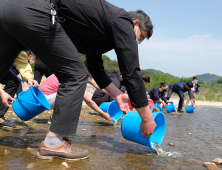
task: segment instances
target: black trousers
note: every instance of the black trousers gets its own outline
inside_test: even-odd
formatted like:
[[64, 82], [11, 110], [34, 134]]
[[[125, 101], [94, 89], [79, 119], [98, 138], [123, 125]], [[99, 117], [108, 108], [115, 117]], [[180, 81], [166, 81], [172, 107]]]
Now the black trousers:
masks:
[[58, 89], [50, 131], [59, 134], [72, 134], [76, 132], [78, 122], [87, 81], [88, 76], [88, 72], [76, 48], [60, 24], [58, 22], [55, 29], [50, 29], [51, 17], [51, 7], [49, 1], [41, 0], [1, 0], [0, 3], [0, 81], [9, 69], [18, 53], [26, 48], [29, 49], [40, 58], [43, 63], [55, 74], [61, 84]]
[[34, 80], [36, 80], [40, 85], [41, 79], [42, 81], [42, 76], [45, 75], [46, 77], [46, 78], [50, 76], [52, 73], [52, 71], [38, 58], [37, 57], [35, 64], [34, 71], [35, 69], [34, 74]]
[[110, 102], [114, 100], [115, 99], [111, 96], [106, 94], [104, 96], [95, 98], [93, 96], [92, 99], [99, 107], [102, 103], [106, 102]]
[[[183, 107], [184, 97], [182, 98], [180, 98], [178, 106], [179, 109], [182, 109]], [[168, 92], [166, 99], [169, 100], [173, 92], [174, 91], [170, 88], [169, 87]]]
[[[16, 92], [17, 98], [18, 96], [18, 94], [23, 91], [22, 86], [22, 82], [26, 82], [25, 81], [21, 75], [22, 80]], [[16, 66], [12, 66], [10, 69], [10, 70], [14, 75], [18, 76], [19, 73], [15, 67]]]
[[[21, 84], [21, 80], [13, 73], [10, 71], [1, 79], [0, 83], [4, 85], [5, 85], [4, 90], [7, 93], [11, 96], [14, 97], [15, 93], [17, 92], [18, 88]], [[0, 118], [4, 116], [8, 109], [9, 108], [5, 106], [2, 102], [1, 96], [0, 98]]]

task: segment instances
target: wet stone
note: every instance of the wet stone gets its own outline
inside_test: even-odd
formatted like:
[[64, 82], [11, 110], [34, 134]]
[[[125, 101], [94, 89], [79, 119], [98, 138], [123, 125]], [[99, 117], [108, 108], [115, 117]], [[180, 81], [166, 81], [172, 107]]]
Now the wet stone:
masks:
[[32, 148], [30, 148], [25, 149], [29, 152], [34, 151], [36, 150]]
[[33, 163], [31, 163], [26, 166], [27, 169], [31, 169], [35, 167], [35, 164]]
[[69, 169], [69, 167], [67, 163], [66, 162], [62, 162], [60, 166], [58, 167], [62, 170]]
[[219, 168], [215, 163], [209, 162], [205, 162], [203, 165], [207, 167], [207, 168], [211, 170], [218, 169]]
[[5, 150], [4, 154], [5, 156], [9, 154], [11, 152], [7, 150]]
[[216, 158], [211, 162], [213, 162], [217, 164], [222, 164], [222, 159], [220, 158]]

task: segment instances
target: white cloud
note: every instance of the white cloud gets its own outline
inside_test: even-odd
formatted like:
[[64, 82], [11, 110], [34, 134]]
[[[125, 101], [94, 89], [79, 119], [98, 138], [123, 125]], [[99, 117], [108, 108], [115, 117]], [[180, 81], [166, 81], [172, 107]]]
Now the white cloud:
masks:
[[139, 44], [139, 49], [141, 68], [149, 68], [160, 69], [161, 71], [168, 72], [171, 74], [178, 76], [187, 76], [187, 77], [199, 74], [208, 73], [213, 73], [222, 76], [222, 67], [221, 69], [222, 61], [221, 63], [222, 57], [222, 40], [217, 40], [212, 37], [209, 33], [208, 35], [194, 35], [185, 39], [172, 39], [168, 40], [164, 39], [151, 38], [149, 41], [145, 41], [140, 46]]
[[[222, 40], [217, 40], [210, 34], [206, 35], [194, 35], [184, 39], [164, 39], [152, 37], [148, 41], [146, 40], [141, 44], [139, 46], [140, 65], [142, 69], [146, 69], [150, 68], [160, 70], [164, 72], [167, 72], [173, 75], [181, 77], [182, 76], [188, 77], [200, 74], [209, 73], [218, 75], [222, 77]], [[107, 53], [108, 56], [113, 59], [117, 59], [114, 51], [110, 51], [112, 52]]]

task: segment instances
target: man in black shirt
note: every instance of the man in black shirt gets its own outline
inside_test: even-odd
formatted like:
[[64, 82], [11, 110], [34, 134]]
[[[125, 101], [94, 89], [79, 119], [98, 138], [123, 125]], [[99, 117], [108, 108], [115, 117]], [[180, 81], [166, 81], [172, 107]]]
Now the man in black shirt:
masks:
[[[123, 9], [117, 7], [103, 0], [53, 0], [56, 10], [54, 10], [54, 6], [50, 4], [50, 0], [38, 0], [32, 1], [20, 0], [2, 0], [0, 1], [0, 42], [1, 46], [0, 51], [0, 81], [9, 69], [17, 53], [24, 48], [29, 49], [38, 56], [41, 60], [56, 76], [60, 83], [55, 104], [53, 117], [49, 132], [46, 138], [39, 148], [38, 157], [44, 159], [54, 157], [60, 157], [70, 159], [81, 159], [88, 158], [89, 154], [87, 150], [77, 150], [70, 146], [70, 141], [66, 138], [62, 138], [64, 134], [71, 134], [75, 133], [77, 128], [83, 97], [87, 83], [88, 73], [80, 56], [79, 52], [87, 55], [86, 56], [89, 70], [99, 87], [103, 88], [115, 98], [121, 110], [125, 112], [129, 111], [128, 100], [131, 100], [132, 106], [136, 108], [141, 117], [142, 121], [140, 126], [142, 135], [147, 137], [152, 134], [156, 125], [149, 110], [147, 98], [139, 65], [138, 50], [137, 42], [141, 43], [145, 38], [149, 39], [153, 32], [153, 27], [149, 17], [142, 11], [127, 12]], [[112, 82], [105, 72], [103, 67], [102, 54], [112, 49], [114, 49], [117, 55], [119, 65], [129, 96], [123, 94]], [[0, 88], [2, 100], [5, 105], [11, 106], [7, 99], [13, 99]], [[65, 21], [62, 26], [61, 20]]]

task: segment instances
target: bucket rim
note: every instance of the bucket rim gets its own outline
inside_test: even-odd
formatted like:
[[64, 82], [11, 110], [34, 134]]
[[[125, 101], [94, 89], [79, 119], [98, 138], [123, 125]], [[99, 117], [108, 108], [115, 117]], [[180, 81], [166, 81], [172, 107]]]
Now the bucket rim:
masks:
[[[165, 116], [163, 112], [159, 111], [160, 112], [156, 112], [154, 115], [153, 119], [155, 119], [156, 116], [159, 115], [157, 116], [161, 115], [163, 118], [164, 131], [163, 134], [160, 145], [161, 145], [165, 135], [166, 127], [166, 123]], [[150, 149], [154, 150], [154, 149], [151, 144], [151, 140], [150, 142], [151, 138], [150, 138], [152, 135], [148, 138], [148, 142], [150, 146], [149, 145]]]
[[[41, 105], [47, 109], [48, 111], [50, 109], [50, 105], [48, 103], [48, 107], [46, 106], [44, 106], [46, 105], [42, 103], [38, 98], [35, 93], [32, 85], [31, 84], [30, 90], [31, 88], [32, 93], [38, 102], [42, 104]], [[40, 92], [40, 94], [41, 92], [44, 97], [47, 102], [47, 100], [45, 96], [39, 88], [37, 88]]]
[[[116, 103], [118, 107], [118, 105], [118, 104], [116, 100], [112, 100], [114, 101], [111, 101], [108, 107], [107, 112], [109, 114], [110, 105], [114, 103]], [[119, 112], [118, 110], [117, 115], [120, 111], [122, 113], [120, 118], [116, 120], [118, 121], [117, 122], [121, 121], [123, 116], [123, 111], [121, 111], [119, 107], [117, 108], [119, 108]], [[112, 121], [113, 121], [113, 120], [112, 119]]]

